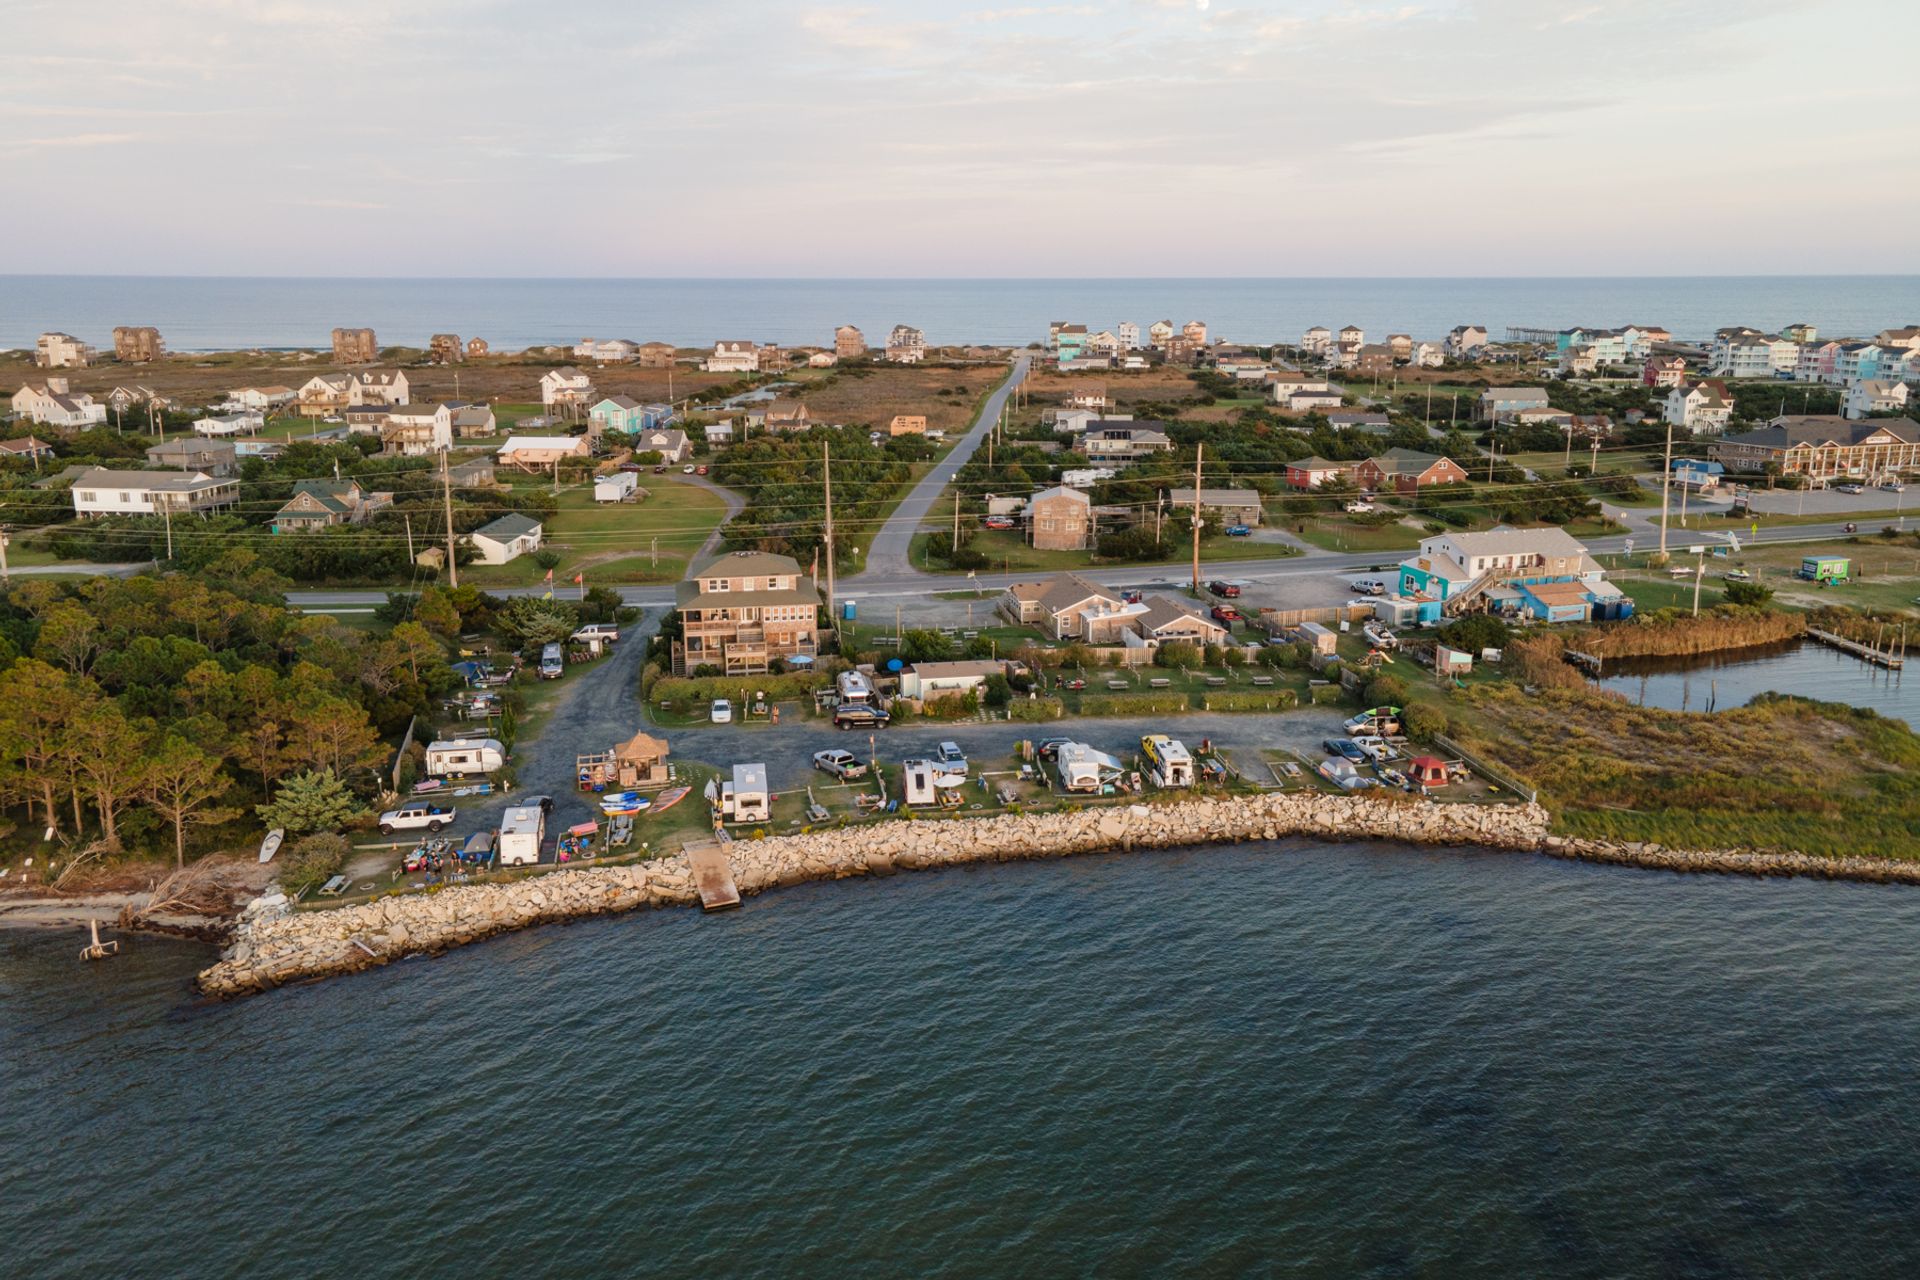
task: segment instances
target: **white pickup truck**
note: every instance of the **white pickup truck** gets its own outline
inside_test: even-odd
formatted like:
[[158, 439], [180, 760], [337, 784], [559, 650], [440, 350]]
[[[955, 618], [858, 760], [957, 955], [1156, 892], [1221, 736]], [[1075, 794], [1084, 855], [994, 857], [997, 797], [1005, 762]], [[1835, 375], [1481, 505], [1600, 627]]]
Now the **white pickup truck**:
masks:
[[414, 801], [380, 814], [379, 831], [383, 834], [389, 834], [396, 830], [421, 829], [436, 833], [454, 821], [457, 815], [456, 810], [450, 806], [435, 805], [422, 801]]

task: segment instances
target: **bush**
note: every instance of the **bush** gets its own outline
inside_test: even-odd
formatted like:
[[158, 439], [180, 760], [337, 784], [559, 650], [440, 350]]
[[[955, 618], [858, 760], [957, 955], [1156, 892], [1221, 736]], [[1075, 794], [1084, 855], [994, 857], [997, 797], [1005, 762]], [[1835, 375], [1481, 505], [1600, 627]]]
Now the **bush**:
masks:
[[987, 676], [984, 685], [984, 704], [990, 707], [1004, 707], [1009, 703], [1012, 693], [1012, 686], [1007, 676], [999, 674]]
[[1418, 703], [1404, 708], [1403, 724], [1408, 736], [1414, 740], [1429, 741], [1437, 735], [1446, 734], [1448, 727], [1448, 720], [1444, 711], [1430, 704]]
[[1026, 698], [1014, 698], [1006, 708], [1011, 721], [1047, 721], [1061, 719], [1066, 714], [1064, 703], [1057, 697]]
[[1766, 605], [1774, 595], [1773, 590], [1757, 582], [1731, 582], [1725, 587], [1725, 600], [1728, 604], [1746, 607], [1757, 607]]
[[343, 870], [351, 848], [345, 838], [334, 834], [314, 834], [296, 841], [279, 855], [279, 878], [284, 891], [291, 895], [301, 894], [318, 887]]
[[1205, 709], [1212, 711], [1282, 711], [1298, 708], [1299, 700], [1297, 692], [1290, 688], [1250, 691], [1209, 691], [1204, 698]]
[[1185, 641], [1171, 641], [1161, 645], [1155, 653], [1154, 660], [1155, 665], [1178, 670], [1193, 670], [1202, 665], [1203, 653], [1199, 647]]
[[1412, 691], [1399, 676], [1377, 675], [1366, 684], [1360, 695], [1369, 707], [1403, 707], [1407, 705], [1407, 695]]
[[1512, 631], [1506, 621], [1491, 615], [1475, 615], [1455, 620], [1440, 628], [1437, 634], [1440, 641], [1452, 648], [1474, 654], [1485, 648], [1505, 648], [1509, 641]]
[[657, 701], [708, 703], [719, 698], [726, 698], [737, 703], [744, 701], [756, 692], [764, 692], [770, 701], [811, 700], [813, 691], [830, 683], [825, 672], [794, 672], [783, 675], [719, 676], [688, 678], [666, 677], [655, 680], [647, 691], [648, 696]]

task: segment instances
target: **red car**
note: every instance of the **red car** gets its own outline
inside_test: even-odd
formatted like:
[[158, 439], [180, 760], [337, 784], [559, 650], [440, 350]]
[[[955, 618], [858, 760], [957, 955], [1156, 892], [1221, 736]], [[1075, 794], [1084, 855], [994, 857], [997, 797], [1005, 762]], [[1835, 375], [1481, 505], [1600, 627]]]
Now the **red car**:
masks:
[[1228, 605], [1217, 605], [1212, 608], [1211, 615], [1214, 620], [1231, 629], [1234, 625], [1244, 621], [1244, 617], [1235, 607]]
[[1216, 596], [1229, 599], [1241, 596], [1241, 588], [1236, 584], [1220, 580], [1214, 580], [1207, 583], [1208, 590]]
[[697, 467], [696, 474], [703, 476], [708, 474], [708, 467], [705, 465], [701, 465]]
[[1072, 691], [1083, 691], [1086, 687], [1086, 680], [1077, 677], [1057, 681], [1057, 687]]
[[992, 516], [986, 518], [983, 523], [985, 528], [995, 530], [1010, 530], [1015, 527], [1015, 523], [1011, 518], [1004, 516]]

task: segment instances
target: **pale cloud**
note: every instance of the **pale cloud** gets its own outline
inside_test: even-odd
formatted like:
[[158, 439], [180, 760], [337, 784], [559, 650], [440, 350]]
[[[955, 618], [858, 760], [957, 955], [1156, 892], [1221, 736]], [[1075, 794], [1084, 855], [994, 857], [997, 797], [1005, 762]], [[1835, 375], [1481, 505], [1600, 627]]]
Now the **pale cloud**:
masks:
[[[1806, 224], [1851, 222], [1846, 173], [1872, 172], [1875, 208], [1920, 210], [1920, 143], [1898, 126], [1919, 102], [1906, 53], [1920, 40], [1920, 6], [1907, 1], [1621, 0], [1545, 14], [1534, 0], [990, 0], [965, 9], [924, 0], [740, 1], [708, 7], [587, 0], [537, 12], [491, 0], [176, 0], [94, 0], [83, 26], [55, 5], [0, 5], [0, 46], [24, 50], [0, 85], [0, 155], [25, 156], [76, 190], [135, 184], [154, 199], [139, 243], [115, 234], [112, 202], [0, 202], [0, 272], [34, 268], [21, 249], [57, 232], [99, 256], [95, 270], [330, 272], [349, 259], [359, 274], [1262, 274], [1349, 270], [1418, 273], [1841, 269], [1859, 247], [1805, 236]], [[1768, 164], [1690, 152], [1703, 183], [1634, 217], [1644, 235], [1615, 234], [1622, 200], [1656, 181], [1643, 144], [1731, 112], [1766, 112]], [[314, 194], [267, 206], [224, 198], [203, 180], [209, 171]], [[1870, 236], [1877, 269], [1920, 266], [1899, 236]], [[1171, 239], [1153, 229], [1190, 224], [1209, 234]], [[1416, 230], [1459, 211], [1442, 237]]]

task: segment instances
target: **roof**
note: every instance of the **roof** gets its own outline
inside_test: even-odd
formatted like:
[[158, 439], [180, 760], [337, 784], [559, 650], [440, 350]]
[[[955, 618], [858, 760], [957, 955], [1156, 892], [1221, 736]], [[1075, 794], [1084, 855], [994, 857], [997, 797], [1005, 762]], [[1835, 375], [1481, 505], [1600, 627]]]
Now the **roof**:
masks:
[[1518, 584], [1520, 590], [1549, 606], [1575, 605], [1588, 603], [1590, 592], [1585, 584], [1577, 582]]
[[1482, 392], [1481, 398], [1497, 402], [1513, 400], [1546, 401], [1548, 394], [1544, 387], [1490, 387]]
[[1377, 411], [1334, 411], [1325, 415], [1331, 425], [1374, 425], [1391, 426], [1390, 418], [1386, 413]]
[[[1199, 501], [1202, 506], [1237, 506], [1260, 505], [1260, 495], [1256, 490], [1223, 488], [1211, 489], [1203, 488], [1198, 491]], [[1174, 507], [1193, 505], [1193, 491], [1174, 489], [1171, 493], [1170, 505]]]
[[[0, 441], [0, 451], [21, 454], [29, 454], [51, 450], [52, 446], [36, 437], [30, 435], [22, 438]], [[149, 454], [154, 451], [149, 449]]]
[[729, 551], [720, 553], [691, 568], [687, 576], [691, 579], [710, 577], [736, 577], [740, 576], [765, 577], [801, 575], [802, 571], [797, 561], [791, 557], [776, 553], [759, 551]]
[[218, 480], [201, 473], [190, 473], [120, 470], [91, 468], [74, 479], [74, 487], [121, 487], [131, 490], [185, 492], [189, 493], [229, 485], [232, 481]]
[[1333, 471], [1344, 470], [1354, 464], [1348, 463], [1334, 462], [1317, 456], [1310, 456], [1287, 464], [1290, 468], [1311, 471]]
[[1043, 500], [1063, 498], [1068, 499], [1082, 506], [1090, 506], [1090, 497], [1084, 490], [1064, 486], [1057, 486], [1036, 492], [1029, 501], [1029, 506]]
[[1852, 420], [1834, 415], [1788, 415], [1773, 419], [1767, 426], [1753, 431], [1723, 437], [1723, 443], [1729, 444], [1782, 449], [1831, 443], [1843, 446], [1856, 446], [1880, 432], [1887, 432], [1903, 443], [1920, 443], [1920, 424], [1909, 418], [1896, 418]]
[[1176, 622], [1201, 623], [1208, 629], [1226, 631], [1222, 625], [1196, 611], [1189, 609], [1164, 596], [1154, 596], [1144, 600], [1145, 610], [1139, 617], [1139, 623], [1145, 630], [1156, 631]]
[[918, 662], [910, 665], [910, 669], [918, 676], [924, 679], [983, 677], [1004, 673], [1007, 665], [1001, 660], [958, 660], [952, 661]]
[[593, 406], [596, 410], [603, 405], [610, 404], [619, 409], [626, 411], [630, 411], [641, 407], [640, 402], [625, 394], [618, 394], [603, 398]]
[[1468, 556], [1495, 556], [1532, 553], [1554, 556], [1575, 556], [1585, 554], [1586, 548], [1562, 528], [1548, 526], [1531, 529], [1500, 527], [1480, 532], [1467, 532], [1439, 535], [1435, 540], [1446, 540]]
[[586, 445], [585, 437], [565, 436], [530, 436], [510, 436], [496, 451], [501, 454], [522, 451], [544, 451], [557, 449], [576, 450]]
[[471, 537], [484, 537], [497, 542], [507, 542], [541, 530], [541, 522], [519, 513], [509, 513], [473, 531]]
[[1370, 459], [1384, 474], [1409, 474], [1423, 472], [1436, 464], [1447, 461], [1444, 457], [1410, 449], [1397, 447], [1388, 449]]
[[615, 749], [614, 753], [617, 759], [664, 759], [669, 753], [669, 747], [665, 740], [650, 735], [644, 732], [639, 732]]
[[1008, 590], [1018, 599], [1037, 603], [1049, 613], [1058, 613], [1090, 599], [1101, 599], [1117, 605], [1121, 600], [1117, 593], [1075, 573], [1068, 572], [1037, 582], [1013, 584]]

